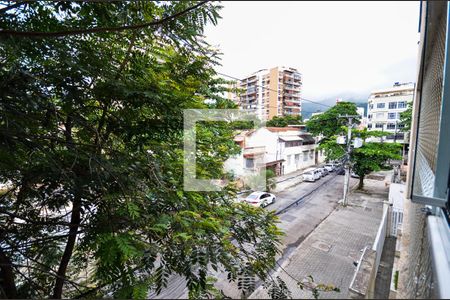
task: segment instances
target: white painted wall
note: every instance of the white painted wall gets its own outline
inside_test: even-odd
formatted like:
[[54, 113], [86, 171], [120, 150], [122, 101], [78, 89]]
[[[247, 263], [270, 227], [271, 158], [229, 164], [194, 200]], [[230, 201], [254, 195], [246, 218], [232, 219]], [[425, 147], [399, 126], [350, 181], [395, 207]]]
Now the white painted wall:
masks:
[[[297, 136], [301, 134], [301, 130], [295, 131], [277, 132], [273, 132], [265, 128], [261, 128], [246, 137], [245, 146], [245, 150], [254, 147], [265, 147], [264, 160], [265, 163], [283, 159], [282, 168], [284, 174], [288, 174], [298, 170], [307, 168], [315, 165], [315, 158], [317, 145], [306, 145], [291, 147], [285, 147], [285, 141], [280, 141], [279, 137], [288, 136]], [[238, 177], [248, 175], [250, 171], [245, 168], [246, 164], [246, 158], [243, 157], [244, 149], [243, 149], [240, 154], [230, 158], [225, 162], [224, 167], [226, 171], [231, 172]], [[318, 153], [318, 163], [321, 163], [325, 161], [325, 155]]]

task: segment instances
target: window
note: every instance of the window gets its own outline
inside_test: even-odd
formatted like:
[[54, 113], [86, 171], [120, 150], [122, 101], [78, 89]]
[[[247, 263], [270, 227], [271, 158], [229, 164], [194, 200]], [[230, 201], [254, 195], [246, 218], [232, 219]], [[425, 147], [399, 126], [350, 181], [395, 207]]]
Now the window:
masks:
[[407, 102], [405, 101], [401, 101], [403, 102], [398, 102], [398, 104], [397, 108], [406, 108], [407, 106]]
[[388, 119], [396, 119], [397, 114], [395, 113], [388, 113]]
[[302, 142], [300, 141], [287, 141], [289, 142], [285, 142], [285, 147], [292, 147], [301, 146], [302, 144]]
[[288, 155], [287, 158], [287, 165], [290, 165], [291, 163], [291, 155]]
[[394, 123], [388, 123], [386, 127], [386, 129], [395, 129], [396, 128], [396, 124]]
[[377, 108], [385, 108], [385, 103], [377, 103]]
[[299, 162], [300, 154], [295, 154], [295, 163], [298, 164]]
[[368, 119], [371, 119], [372, 118], [372, 114], [368, 114]]
[[372, 124], [370, 122], [367, 126], [369, 129], [372, 128]]
[[396, 109], [397, 107], [397, 102], [389, 102], [389, 109]]
[[308, 159], [308, 151], [303, 151], [303, 161], [307, 161]]
[[378, 119], [379, 120], [384, 118], [384, 113], [377, 113], [376, 115], [376, 119]]
[[314, 155], [314, 150], [310, 150], [309, 157], [311, 159], [313, 159]]
[[401, 123], [400, 122], [397, 126], [397, 128], [401, 129], [404, 128], [405, 125]]
[[369, 104], [369, 109], [373, 109], [373, 104]]
[[254, 159], [252, 158], [248, 158], [245, 160], [246, 166], [247, 169], [252, 169], [254, 166]]
[[376, 123], [375, 128], [383, 128], [383, 123]]

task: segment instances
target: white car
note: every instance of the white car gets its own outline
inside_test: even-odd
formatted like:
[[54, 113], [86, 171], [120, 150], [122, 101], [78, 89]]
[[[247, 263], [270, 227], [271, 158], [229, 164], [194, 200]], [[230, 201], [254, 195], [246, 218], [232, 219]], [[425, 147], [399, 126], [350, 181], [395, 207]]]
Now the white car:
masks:
[[320, 167], [316, 169], [321, 173], [321, 177], [324, 177], [329, 174], [328, 170], [323, 167]]
[[322, 172], [320, 170], [316, 169], [313, 170], [316, 180], [321, 178], [322, 176]]
[[316, 177], [313, 170], [305, 172], [302, 174], [303, 180], [303, 181], [312, 182], [314, 182], [316, 179]]
[[322, 177], [322, 172], [320, 172], [320, 170], [314, 168], [310, 168], [310, 169], [305, 170], [303, 174], [303, 181], [306, 181], [313, 182]]
[[275, 195], [265, 192], [253, 192], [245, 198], [245, 202], [253, 206], [260, 207], [265, 207], [269, 205], [274, 203], [276, 199]]
[[361, 177], [352, 171], [351, 173], [351, 177], [356, 178], [357, 178]]
[[330, 172], [334, 172], [336, 168], [336, 165], [334, 164], [327, 164], [323, 167], [326, 169]]

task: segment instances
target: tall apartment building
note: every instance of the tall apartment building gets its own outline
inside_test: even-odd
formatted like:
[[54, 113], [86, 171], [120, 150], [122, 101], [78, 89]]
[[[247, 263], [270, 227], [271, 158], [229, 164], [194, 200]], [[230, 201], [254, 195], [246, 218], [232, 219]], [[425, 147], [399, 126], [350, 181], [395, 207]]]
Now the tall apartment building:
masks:
[[401, 131], [403, 126], [400, 124], [400, 113], [406, 110], [408, 102], [413, 101], [414, 93], [414, 84], [410, 83], [395, 83], [392, 88], [383, 89], [372, 92], [368, 100], [368, 122], [367, 126], [368, 130], [377, 130], [391, 132], [393, 133], [383, 139], [386, 141], [391, 142], [395, 141], [401, 143], [405, 143], [404, 135]]
[[254, 109], [258, 117], [262, 120], [269, 120], [276, 116], [301, 115], [301, 102], [302, 76], [296, 68], [277, 67], [269, 69], [264, 69], [256, 72], [246, 78], [235, 83], [232, 87], [238, 89], [239, 93], [231, 92], [228, 93], [228, 98], [234, 101], [243, 109]]

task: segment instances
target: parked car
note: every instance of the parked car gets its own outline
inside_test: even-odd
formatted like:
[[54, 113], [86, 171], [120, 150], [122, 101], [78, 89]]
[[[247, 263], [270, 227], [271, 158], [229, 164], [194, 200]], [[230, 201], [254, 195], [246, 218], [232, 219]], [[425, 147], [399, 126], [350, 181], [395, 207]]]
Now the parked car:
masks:
[[305, 172], [302, 174], [303, 180], [304, 181], [311, 182], [315, 182], [316, 178], [315, 174], [313, 170], [312, 170]]
[[265, 192], [253, 192], [245, 198], [245, 202], [253, 206], [260, 207], [265, 207], [269, 205], [274, 203], [276, 199], [275, 195]]
[[322, 174], [320, 170], [316, 168], [317, 169], [313, 169], [313, 172], [316, 180], [321, 178], [322, 176]]
[[351, 173], [351, 177], [355, 178], [359, 178], [359, 175], [358, 175], [352, 171]]
[[318, 169], [321, 174], [322, 178], [323, 177], [329, 174], [328, 170], [327, 169], [323, 167], [316, 168]]
[[324, 164], [324, 168], [328, 170], [330, 172], [334, 172], [336, 168], [336, 165], [334, 164], [329, 163], [325, 165]]
[[310, 168], [306, 170], [305, 170], [303, 174], [303, 179], [304, 181], [313, 182], [321, 178], [322, 177], [322, 173], [316, 168]]
[[345, 175], [345, 171], [344, 167], [340, 167], [336, 169], [336, 174], [339, 175]]

